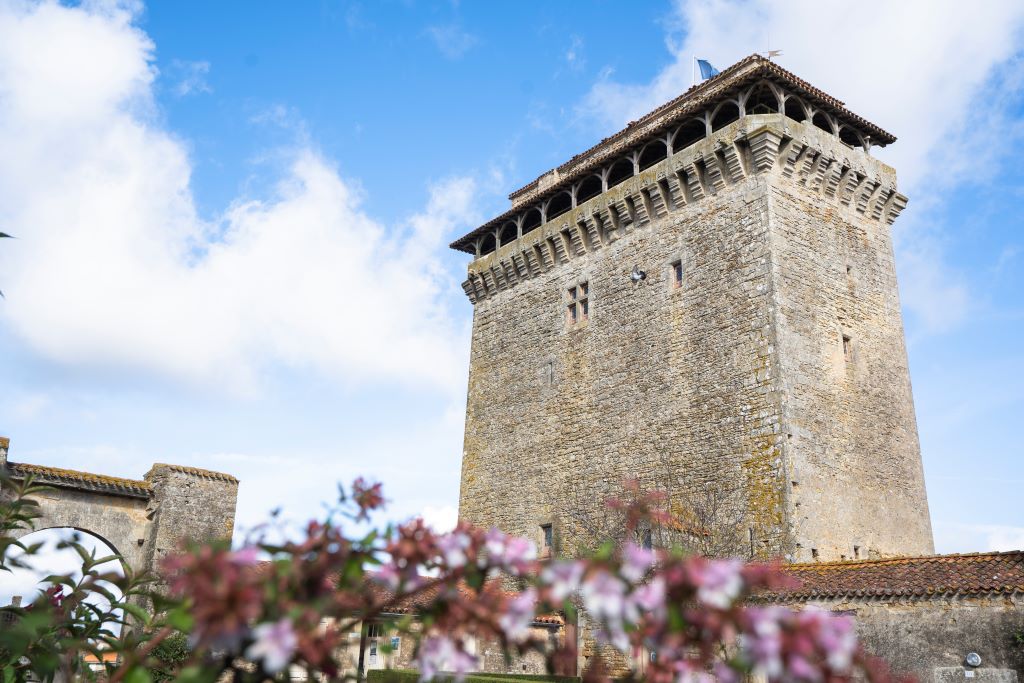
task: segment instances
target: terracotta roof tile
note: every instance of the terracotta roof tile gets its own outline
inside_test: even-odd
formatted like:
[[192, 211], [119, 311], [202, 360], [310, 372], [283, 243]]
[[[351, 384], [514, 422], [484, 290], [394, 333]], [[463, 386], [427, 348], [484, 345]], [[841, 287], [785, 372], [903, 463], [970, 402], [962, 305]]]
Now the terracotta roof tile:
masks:
[[64, 486], [131, 495], [141, 497], [150, 497], [153, 488], [149, 482], [39, 465], [9, 462], [7, 464], [9, 475], [16, 480], [31, 476], [40, 483], [55, 486]]
[[[393, 614], [414, 614], [437, 598], [441, 591], [441, 586], [432, 586], [414, 597], [389, 606], [386, 611]], [[564, 620], [559, 614], [537, 615], [532, 623], [547, 625], [564, 625]], [[390, 592], [378, 583], [371, 580], [369, 585], [376, 596], [383, 601], [388, 599]], [[485, 591], [499, 591], [509, 595], [515, 595], [515, 593], [500, 590], [500, 581], [492, 580], [487, 583], [484, 588]], [[460, 584], [459, 591], [467, 592], [471, 589]]]
[[155, 463], [145, 476], [149, 478], [154, 471], [160, 469], [165, 469], [182, 473], [189, 474], [203, 478], [228, 482], [237, 484], [239, 480], [235, 477], [229, 474], [193, 467], [180, 465], [160, 463]]
[[762, 596], [771, 601], [807, 600], [827, 598], [934, 597], [949, 595], [984, 595], [1024, 593], [1024, 551], [941, 555], [875, 560], [785, 565], [784, 572], [798, 581], [795, 587], [776, 590]]
[[[450, 244], [453, 249], [472, 252], [470, 240], [482, 231], [508, 219], [524, 209], [524, 197], [532, 194], [530, 201], [542, 199], [563, 189], [573, 181], [592, 172], [611, 159], [623, 153], [641, 141], [677, 126], [687, 117], [717, 102], [725, 99], [737, 89], [762, 78], [777, 82], [795, 92], [814, 105], [856, 126], [873, 138], [874, 143], [883, 146], [896, 140], [895, 136], [847, 109], [844, 103], [761, 55], [753, 54], [728, 67], [715, 76], [691, 87], [676, 98], [662, 105], [586, 150], [513, 192], [508, 196], [515, 206]], [[540, 189], [540, 181], [552, 171], [558, 171], [558, 181], [545, 190]]]

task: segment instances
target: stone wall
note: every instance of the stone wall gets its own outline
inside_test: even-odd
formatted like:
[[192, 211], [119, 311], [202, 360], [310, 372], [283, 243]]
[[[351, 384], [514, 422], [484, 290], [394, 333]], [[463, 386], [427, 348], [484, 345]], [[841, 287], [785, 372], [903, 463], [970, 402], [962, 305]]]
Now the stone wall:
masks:
[[788, 497], [791, 533], [798, 543], [793, 560], [870, 558], [897, 555], [925, 555], [934, 552], [904, 339], [890, 232], [885, 222], [866, 220], [853, 208], [831, 205], [804, 186], [783, 181], [771, 184], [770, 202], [775, 328], [782, 385], [785, 443], [789, 470]]
[[[921, 683], [968, 680], [1013, 682], [1014, 677], [1024, 681], [1024, 644], [1016, 639], [1024, 636], [1024, 596], [1018, 594], [986, 597], [936, 597], [920, 600], [839, 600], [816, 603], [821, 608], [855, 614], [858, 634], [867, 651], [886, 660], [896, 673], [914, 675]], [[965, 667], [965, 657], [970, 651], [981, 655], [981, 667]]]
[[33, 528], [24, 530], [21, 535], [48, 528], [73, 528], [96, 536], [112, 547], [137, 571], [156, 570], [162, 557], [187, 539], [200, 540], [231, 539], [234, 523], [238, 481], [231, 475], [190, 467], [162, 464], [155, 464], [141, 481], [91, 473], [8, 461], [9, 440], [0, 436], [0, 470], [15, 480], [30, 478], [45, 489], [33, 495], [39, 506], [40, 517], [34, 521]]
[[[748, 116], [473, 263], [465, 288], [475, 306], [459, 516], [470, 522], [541, 540], [541, 524], [554, 525], [557, 550], [571, 553], [588, 531], [580, 520], [594, 517], [627, 476], [664, 490], [683, 504], [689, 492], [710, 487], [736, 492], [753, 555], [830, 559], [853, 555], [880, 556], [930, 551], [931, 544], [888, 228], [906, 199], [896, 193], [893, 169], [816, 128], [775, 115]], [[566, 321], [570, 287], [588, 283], [589, 318], [575, 326]], [[843, 355], [843, 331], [851, 336], [852, 362], [848, 367]], [[682, 263], [682, 287], [674, 287], [672, 263]], [[639, 283], [629, 278], [634, 266], [647, 273]]]

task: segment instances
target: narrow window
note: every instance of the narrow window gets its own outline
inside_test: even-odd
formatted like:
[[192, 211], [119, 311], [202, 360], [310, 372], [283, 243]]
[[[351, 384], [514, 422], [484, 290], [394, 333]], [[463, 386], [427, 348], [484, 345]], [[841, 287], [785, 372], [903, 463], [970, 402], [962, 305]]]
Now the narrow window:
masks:
[[682, 261], [677, 261], [671, 264], [671, 272], [672, 286], [677, 289], [682, 287], [683, 275]]
[[860, 557], [860, 547], [855, 545], [854, 547], [853, 545], [853, 555], [855, 559], [859, 559]]
[[543, 538], [543, 549], [549, 553], [553, 543], [553, 529], [552, 524], [545, 524], [541, 526]]
[[653, 548], [652, 529], [644, 529], [642, 533], [641, 544], [644, 549], [650, 550]]
[[844, 335], [842, 337], [842, 341], [844, 358], [847, 363], [853, 363], [853, 353], [852, 340], [850, 336]]
[[816, 561], [818, 558], [818, 551], [816, 548], [812, 548], [811, 551], [812, 559]]
[[568, 289], [567, 320], [570, 327], [586, 321], [589, 317], [589, 286], [587, 282], [583, 282]]

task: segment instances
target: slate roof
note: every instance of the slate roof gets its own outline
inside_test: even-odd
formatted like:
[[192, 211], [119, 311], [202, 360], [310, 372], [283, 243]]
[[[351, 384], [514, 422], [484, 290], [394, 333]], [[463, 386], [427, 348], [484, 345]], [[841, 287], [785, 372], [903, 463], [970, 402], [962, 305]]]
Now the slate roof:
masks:
[[37, 483], [55, 486], [149, 498], [152, 493], [152, 487], [149, 482], [39, 465], [7, 462], [8, 475], [14, 479], [23, 479], [31, 475]]
[[783, 571], [797, 581], [795, 587], [779, 589], [763, 596], [771, 601], [790, 601], [822, 599], [892, 598], [897, 597], [924, 598], [950, 596], [970, 596], [1024, 594], [1024, 551], [957, 554], [875, 560], [784, 565]]

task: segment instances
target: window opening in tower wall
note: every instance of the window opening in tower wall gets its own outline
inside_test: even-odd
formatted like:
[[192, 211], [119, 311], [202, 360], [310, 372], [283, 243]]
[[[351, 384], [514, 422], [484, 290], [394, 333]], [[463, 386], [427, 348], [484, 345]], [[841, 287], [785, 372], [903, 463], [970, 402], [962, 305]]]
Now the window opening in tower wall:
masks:
[[589, 290], [588, 283], [585, 282], [568, 289], [569, 301], [567, 308], [567, 320], [569, 325], [574, 326], [589, 319]]
[[848, 363], [852, 363], [853, 359], [852, 340], [849, 336], [843, 334], [842, 341], [843, 353], [845, 361]]
[[682, 261], [677, 261], [671, 264], [671, 271], [672, 287], [675, 289], [681, 288], [683, 277]]

